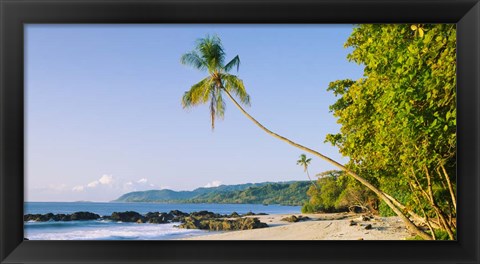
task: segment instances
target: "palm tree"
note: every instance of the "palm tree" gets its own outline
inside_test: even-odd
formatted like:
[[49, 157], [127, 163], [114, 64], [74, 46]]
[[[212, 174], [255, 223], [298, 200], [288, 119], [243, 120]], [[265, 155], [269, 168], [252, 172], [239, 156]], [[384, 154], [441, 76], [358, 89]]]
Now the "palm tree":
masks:
[[[264, 126], [249, 114], [240, 104], [249, 105], [250, 101], [242, 80], [236, 76], [227, 73], [236, 66], [238, 72], [240, 62], [239, 55], [235, 56], [232, 60], [225, 64], [225, 53], [220, 39], [216, 36], [208, 37], [197, 40], [196, 46], [195, 50], [185, 54], [181, 58], [181, 63], [186, 64], [203, 71], [208, 71], [209, 75], [198, 83], [193, 85], [184, 95], [182, 99], [182, 106], [186, 108], [210, 102], [210, 110], [212, 126], [212, 131], [214, 128], [215, 117], [224, 117], [225, 105], [222, 95], [224, 92], [238, 109], [250, 120], [264, 131], [270, 135], [302, 150], [321, 158], [344, 171], [371, 190], [387, 204], [403, 221], [409, 230], [419, 235], [426, 240], [430, 240], [433, 238], [418, 227], [398, 208], [393, 204], [397, 202], [393, 197], [388, 198], [384, 193], [365, 179], [334, 160], [314, 150], [294, 142], [287, 138], [275, 133]], [[232, 96], [232, 93], [238, 97], [240, 103]]]
[[228, 73], [233, 67], [239, 68], [240, 62], [239, 56], [235, 56], [232, 60], [225, 64], [225, 54], [220, 39], [216, 36], [208, 37], [198, 40], [196, 46], [196, 50], [185, 54], [181, 58], [181, 63], [190, 65], [200, 70], [208, 71], [208, 76], [196, 84], [192, 86], [190, 90], [185, 93], [182, 99], [182, 104], [184, 108], [192, 107], [204, 103], [210, 102], [210, 106], [211, 126], [213, 131], [215, 124], [215, 117], [223, 118], [225, 111], [225, 103], [223, 99], [222, 92], [226, 92], [230, 96], [231, 93], [235, 94], [243, 105], [250, 105], [249, 96], [246, 92], [243, 81], [236, 76]]
[[297, 160], [297, 165], [299, 165], [303, 167], [304, 168], [304, 172], [306, 172], [307, 176], [312, 184], [318, 192], [318, 188], [317, 186], [311, 178], [309, 174], [308, 167], [311, 161], [311, 158], [307, 158], [305, 154], [301, 154], [299, 160]]

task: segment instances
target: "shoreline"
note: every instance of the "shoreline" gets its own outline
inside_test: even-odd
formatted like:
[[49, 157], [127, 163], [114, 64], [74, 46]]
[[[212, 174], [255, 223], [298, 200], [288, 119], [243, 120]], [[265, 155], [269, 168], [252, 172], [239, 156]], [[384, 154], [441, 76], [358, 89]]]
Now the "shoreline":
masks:
[[[138, 237], [146, 237], [141, 233], [148, 229], [150, 233], [157, 233], [161, 236], [165, 233], [173, 234], [191, 232], [188, 236], [164, 238], [159, 240], [404, 240], [412, 236], [407, 230], [399, 217], [394, 216], [390, 217], [370, 216], [364, 214], [346, 213], [323, 213], [313, 214], [289, 213], [267, 214], [259, 213], [255, 214], [250, 212], [242, 215], [236, 213], [226, 214], [219, 214], [207, 211], [201, 211], [189, 213], [185, 213], [178, 210], [173, 210], [168, 213], [150, 212], [143, 215], [133, 211], [115, 212], [108, 216], [101, 216], [88, 212], [77, 212], [73, 214], [54, 214], [50, 213], [42, 215], [24, 215], [24, 222], [29, 223], [33, 220], [38, 220], [39, 223], [44, 222], [46, 227], [53, 222], [58, 222], [62, 225], [68, 222], [77, 222], [76, 225], [84, 220], [97, 220], [94, 225], [100, 223], [109, 225], [100, 228], [107, 227], [112, 236], [132, 236], [131, 233], [138, 233]], [[95, 235], [99, 230], [87, 228], [84, 231], [91, 232]], [[68, 230], [74, 238], [76, 230]], [[175, 224], [167, 229], [165, 224]], [[118, 223], [125, 223], [125, 226], [119, 226]], [[194, 230], [205, 231], [200, 234]], [[110, 222], [118, 224], [111, 225]], [[106, 238], [110, 234], [105, 234]]]
[[[262, 222], [267, 223], [270, 227], [247, 230], [235, 231], [229, 231], [220, 233], [209, 234], [178, 239], [176, 240], [404, 240], [411, 236], [400, 219], [399, 217], [383, 217], [375, 216], [370, 220], [362, 219], [362, 214], [340, 213], [332, 214], [278, 214], [255, 216], [247, 216], [257, 218]], [[291, 215], [309, 217], [310, 219], [305, 221], [291, 222], [281, 221], [282, 218], [291, 216]], [[351, 226], [351, 221], [356, 224]], [[371, 228], [366, 227], [371, 224]]]

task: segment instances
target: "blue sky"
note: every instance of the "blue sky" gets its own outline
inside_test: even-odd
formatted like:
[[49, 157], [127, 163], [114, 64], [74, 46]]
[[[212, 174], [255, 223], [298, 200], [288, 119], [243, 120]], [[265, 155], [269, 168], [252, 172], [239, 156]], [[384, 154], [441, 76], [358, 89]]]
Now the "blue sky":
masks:
[[[362, 76], [363, 68], [346, 60], [349, 50], [342, 47], [352, 30], [352, 25], [27, 25], [25, 32], [26, 46], [26, 201], [109, 201], [128, 191], [167, 188], [175, 190], [190, 190], [198, 187], [251, 182], [306, 180], [306, 175], [296, 161], [303, 152], [266, 134], [238, 111], [228, 100], [225, 119], [217, 122], [215, 132], [211, 130], [207, 105], [187, 110], [181, 107], [181, 97], [191, 86], [205, 77], [205, 73], [179, 63], [180, 55], [192, 50], [196, 39], [215, 34], [221, 38], [229, 60], [239, 54], [241, 61], [240, 70], [237, 74], [244, 82], [251, 99], [251, 106], [245, 109], [266, 127], [292, 140], [326, 154], [343, 163], [347, 162], [335, 148], [323, 142], [326, 134], [338, 132], [339, 126], [328, 108], [336, 99], [326, 88], [331, 81], [348, 78], [356, 79]], [[311, 175], [334, 168], [320, 159], [313, 157], [310, 167]]]

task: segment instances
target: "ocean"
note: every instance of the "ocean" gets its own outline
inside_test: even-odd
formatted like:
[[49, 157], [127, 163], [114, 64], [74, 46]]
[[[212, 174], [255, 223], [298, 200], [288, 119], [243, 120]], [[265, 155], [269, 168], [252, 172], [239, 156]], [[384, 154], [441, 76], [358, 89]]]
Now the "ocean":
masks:
[[[158, 224], [149, 224], [125, 223], [112, 221], [98, 220], [91, 221], [45, 222], [28, 222], [24, 223], [24, 236], [31, 240], [166, 240], [217, 233], [213, 231], [182, 229], [174, 226], [180, 223]], [[135, 211], [141, 214], [149, 212], [168, 212], [172, 210], [179, 210], [187, 213], [205, 210], [221, 214], [230, 214], [234, 212], [241, 214], [249, 212], [257, 213], [278, 214], [293, 214], [300, 213], [300, 206], [292, 206], [270, 205], [266, 206], [259, 204], [170, 204], [148, 203], [111, 203], [77, 202], [26, 202], [24, 208], [24, 214], [44, 214], [49, 213], [60, 214], [58, 213], [69, 214], [81, 211], [86, 211], [102, 215], [109, 215], [113, 212]]]

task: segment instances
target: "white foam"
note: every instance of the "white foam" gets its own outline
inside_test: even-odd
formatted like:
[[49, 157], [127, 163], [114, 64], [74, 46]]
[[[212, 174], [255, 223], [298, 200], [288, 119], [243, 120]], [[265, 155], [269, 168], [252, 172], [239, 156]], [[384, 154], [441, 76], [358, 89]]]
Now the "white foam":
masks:
[[188, 235], [200, 235], [205, 233], [206, 231], [186, 229], [182, 229], [174, 227], [175, 224], [138, 224], [126, 223], [107, 226], [93, 226], [79, 228], [57, 229], [39, 230], [31, 231], [27, 228], [25, 231], [25, 236], [31, 240], [155, 240], [182, 237]]

